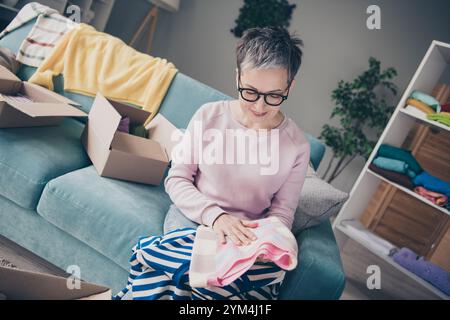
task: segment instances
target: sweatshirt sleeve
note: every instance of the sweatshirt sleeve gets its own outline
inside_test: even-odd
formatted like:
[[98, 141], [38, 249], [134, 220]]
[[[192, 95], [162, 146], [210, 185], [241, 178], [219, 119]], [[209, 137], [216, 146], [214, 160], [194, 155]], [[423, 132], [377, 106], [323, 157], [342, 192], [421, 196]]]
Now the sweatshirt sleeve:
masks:
[[193, 116], [181, 141], [175, 148], [173, 154], [177, 154], [180, 156], [172, 159], [172, 165], [164, 182], [165, 189], [172, 201], [186, 217], [195, 222], [201, 224], [208, 226], [212, 226], [217, 217], [225, 211], [218, 206], [215, 202], [207, 197], [198, 190], [194, 183], [197, 174], [199, 170], [195, 155], [198, 150], [194, 149], [197, 144], [192, 141], [196, 138], [194, 135], [195, 121], [202, 121], [202, 107]]
[[305, 140], [300, 147], [300, 152], [295, 162], [287, 179], [273, 197], [266, 216], [275, 216], [281, 220], [291, 231], [294, 219], [294, 216], [300, 197], [301, 192], [305, 179], [310, 158], [310, 149], [309, 142], [305, 139]]

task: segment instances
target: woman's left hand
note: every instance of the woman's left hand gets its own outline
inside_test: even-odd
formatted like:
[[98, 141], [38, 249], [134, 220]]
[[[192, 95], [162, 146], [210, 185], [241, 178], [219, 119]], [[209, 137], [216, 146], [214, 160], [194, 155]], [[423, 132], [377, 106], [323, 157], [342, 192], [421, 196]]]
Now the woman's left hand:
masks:
[[247, 220], [242, 220], [227, 213], [224, 213], [215, 220], [213, 224], [213, 229], [219, 236], [221, 244], [227, 243], [226, 242], [225, 236], [229, 237], [235, 244], [239, 246], [243, 244], [248, 246], [252, 241], [256, 240], [256, 235], [247, 228], [256, 228], [258, 225], [258, 223]]

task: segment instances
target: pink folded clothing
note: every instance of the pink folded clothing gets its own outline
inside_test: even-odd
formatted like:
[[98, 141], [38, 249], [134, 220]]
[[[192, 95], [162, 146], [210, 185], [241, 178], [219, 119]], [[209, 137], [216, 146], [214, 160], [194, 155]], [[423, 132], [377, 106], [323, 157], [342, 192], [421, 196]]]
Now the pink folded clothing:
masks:
[[439, 206], [444, 206], [446, 205], [448, 201], [448, 197], [446, 195], [428, 190], [423, 187], [419, 186], [415, 188], [414, 187], [414, 192], [424, 197]]
[[191, 287], [204, 288], [211, 286], [217, 286], [222, 287], [231, 284], [253, 266], [256, 261], [273, 262], [282, 269], [287, 270], [293, 270], [297, 265], [297, 260], [298, 248], [296, 239], [290, 230], [276, 217], [267, 218], [253, 221], [258, 222], [258, 227], [251, 229], [258, 239], [246, 246], [236, 246], [230, 239], [224, 244], [219, 243], [217, 235], [212, 228], [202, 225], [198, 227], [196, 236], [193, 247], [190, 267], [189, 272], [189, 283]]

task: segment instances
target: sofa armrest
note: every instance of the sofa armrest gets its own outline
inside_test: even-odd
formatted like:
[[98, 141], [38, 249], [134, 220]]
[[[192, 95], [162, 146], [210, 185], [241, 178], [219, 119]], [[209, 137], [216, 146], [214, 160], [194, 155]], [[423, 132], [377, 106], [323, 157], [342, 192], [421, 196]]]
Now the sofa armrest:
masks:
[[313, 136], [307, 133], [305, 133], [305, 135], [309, 142], [310, 146], [310, 160], [315, 171], [316, 170], [317, 170], [323, 158], [325, 151], [325, 146], [320, 140]]
[[299, 248], [298, 265], [296, 269], [287, 273], [283, 284], [280, 289], [279, 300], [307, 299], [317, 299], [326, 300], [339, 299], [345, 287], [345, 276], [338, 247], [329, 221], [326, 221], [321, 224], [304, 230], [297, 236], [297, 240]]

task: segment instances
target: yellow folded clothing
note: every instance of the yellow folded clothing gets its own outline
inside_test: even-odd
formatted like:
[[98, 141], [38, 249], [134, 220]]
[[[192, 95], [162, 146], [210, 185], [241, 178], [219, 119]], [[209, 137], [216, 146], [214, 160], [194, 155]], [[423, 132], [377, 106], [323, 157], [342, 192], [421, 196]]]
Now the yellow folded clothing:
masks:
[[146, 124], [155, 116], [164, 97], [177, 71], [174, 65], [165, 59], [157, 58], [139, 52], [128, 46], [121, 40], [108, 34], [96, 31], [93, 27], [85, 24], [80, 24], [60, 40], [52, 52], [28, 81], [53, 90], [53, 77], [62, 73], [64, 77], [64, 90], [94, 96], [99, 92], [110, 99], [133, 104], [142, 108], [152, 113]]
[[410, 105], [426, 113], [427, 114], [432, 114], [436, 112], [431, 107], [424, 103], [415, 99], [411, 98], [407, 100], [407, 105]]

